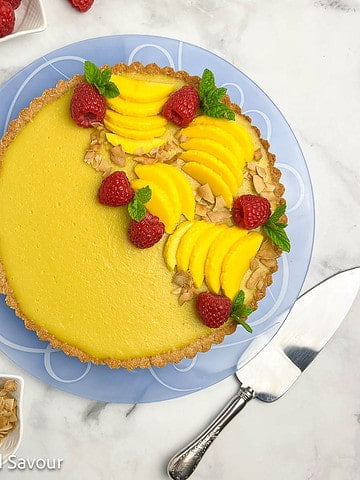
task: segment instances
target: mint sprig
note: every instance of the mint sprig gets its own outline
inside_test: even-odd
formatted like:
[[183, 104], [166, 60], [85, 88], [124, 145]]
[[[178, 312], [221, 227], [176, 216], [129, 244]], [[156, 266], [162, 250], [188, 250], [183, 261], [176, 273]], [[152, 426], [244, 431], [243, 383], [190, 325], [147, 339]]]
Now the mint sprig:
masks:
[[234, 299], [232, 303], [232, 307], [230, 317], [234, 318], [242, 327], [250, 333], [252, 333], [252, 329], [250, 325], [246, 322], [245, 322], [244, 318], [248, 317], [253, 311], [251, 307], [245, 304], [244, 303], [245, 295], [243, 290], [240, 290], [237, 295]]
[[235, 113], [228, 106], [221, 102], [227, 91], [227, 88], [217, 88], [215, 84], [215, 78], [213, 73], [209, 69], [205, 69], [200, 83], [199, 92], [200, 101], [202, 109], [205, 115], [217, 118], [225, 118], [229, 120], [235, 120]]
[[278, 221], [284, 213], [286, 209], [286, 203], [280, 205], [265, 223], [264, 222], [263, 228], [267, 236], [277, 245], [284, 251], [289, 252], [291, 248], [290, 241], [285, 231], [287, 224]]
[[133, 200], [128, 204], [128, 212], [131, 218], [136, 221], [139, 222], [145, 218], [146, 214], [146, 208], [144, 204], [148, 202], [151, 198], [152, 194], [151, 188], [148, 185], [142, 188], [141, 188], [135, 192]]
[[85, 61], [84, 66], [84, 71], [86, 82], [96, 87], [100, 94], [108, 98], [114, 98], [120, 94], [119, 90], [115, 83], [110, 80], [112, 73], [110, 68], [107, 68], [102, 71], [93, 63], [89, 61]]

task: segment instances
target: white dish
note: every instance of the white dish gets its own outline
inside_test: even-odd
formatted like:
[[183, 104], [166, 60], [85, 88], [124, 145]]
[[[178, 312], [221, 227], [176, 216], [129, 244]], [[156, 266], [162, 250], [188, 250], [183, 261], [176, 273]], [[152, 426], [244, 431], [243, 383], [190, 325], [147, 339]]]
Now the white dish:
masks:
[[21, 4], [15, 11], [15, 24], [13, 33], [0, 38], [0, 42], [6, 41], [22, 35], [43, 31], [47, 26], [45, 14], [42, 2], [42, 0], [22, 0]]
[[17, 388], [15, 392], [12, 392], [12, 396], [16, 399], [17, 403], [17, 415], [18, 419], [15, 428], [4, 438], [0, 444], [0, 448], [1, 462], [2, 464], [6, 463], [11, 455], [15, 454], [21, 442], [22, 438], [23, 431], [22, 410], [24, 383], [24, 381], [22, 377], [15, 375], [9, 375], [0, 373], [0, 385], [2, 385], [8, 380], [15, 380]]

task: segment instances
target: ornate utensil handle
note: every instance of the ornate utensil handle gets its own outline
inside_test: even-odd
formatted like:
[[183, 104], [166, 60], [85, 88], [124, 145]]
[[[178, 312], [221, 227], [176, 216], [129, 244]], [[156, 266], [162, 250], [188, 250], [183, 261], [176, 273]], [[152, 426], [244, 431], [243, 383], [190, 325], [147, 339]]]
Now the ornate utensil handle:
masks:
[[172, 457], [168, 464], [167, 472], [170, 478], [174, 480], [187, 480], [194, 471], [209, 447], [223, 429], [245, 406], [254, 396], [254, 391], [249, 387], [241, 388], [239, 392], [231, 399], [220, 413], [204, 431], [190, 443], [180, 451]]

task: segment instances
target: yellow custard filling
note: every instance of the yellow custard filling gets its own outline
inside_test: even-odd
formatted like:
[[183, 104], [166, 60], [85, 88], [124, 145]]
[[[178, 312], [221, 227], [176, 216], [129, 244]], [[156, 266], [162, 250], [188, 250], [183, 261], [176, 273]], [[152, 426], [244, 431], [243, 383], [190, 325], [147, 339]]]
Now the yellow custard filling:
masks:
[[80, 128], [72, 121], [69, 112], [70, 92], [60, 98], [46, 105], [22, 130], [6, 150], [0, 172], [0, 257], [8, 283], [24, 316], [63, 342], [71, 345], [96, 358], [128, 359], [134, 357], [156, 355], [186, 346], [211, 331], [197, 319], [192, 301], [179, 306], [177, 296], [170, 294], [172, 273], [167, 270], [162, 254], [165, 238], [151, 249], [139, 250], [127, 240], [128, 216], [126, 207], [114, 208], [103, 206], [97, 202], [97, 193], [101, 179], [83, 160], [89, 141], [89, 130]]

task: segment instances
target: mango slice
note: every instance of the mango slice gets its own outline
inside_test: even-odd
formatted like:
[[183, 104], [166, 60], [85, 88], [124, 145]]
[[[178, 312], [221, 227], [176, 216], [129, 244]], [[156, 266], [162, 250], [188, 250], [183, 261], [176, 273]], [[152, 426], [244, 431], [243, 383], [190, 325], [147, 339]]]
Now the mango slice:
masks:
[[251, 161], [254, 155], [254, 143], [249, 133], [243, 126], [239, 125], [236, 121], [224, 119], [220, 119], [207, 116], [203, 115], [197, 117], [193, 120], [192, 125], [209, 125], [218, 127], [222, 129], [230, 134], [236, 139], [240, 146], [245, 152], [245, 158], [246, 162]]
[[220, 280], [222, 289], [225, 295], [232, 300], [233, 300], [240, 289], [241, 282], [245, 274], [250, 267], [250, 261], [256, 254], [259, 249], [263, 239], [262, 235], [256, 232], [251, 232], [241, 238], [234, 244], [226, 255], [223, 262], [222, 267]]
[[153, 182], [140, 179], [136, 179], [131, 182], [131, 186], [135, 191], [148, 185], [151, 188], [152, 194], [150, 201], [145, 204], [150, 213], [158, 217], [160, 221], [164, 223], [166, 233], [171, 233], [174, 231], [179, 219], [178, 215], [175, 212], [174, 205], [171, 198], [167, 194], [166, 192]]
[[237, 194], [238, 187], [236, 179], [233, 174], [228, 168], [225, 164], [212, 155], [205, 152], [200, 151], [196, 150], [187, 150], [189, 151], [182, 152], [179, 157], [186, 162], [195, 162], [206, 166], [211, 169], [223, 178], [223, 179], [228, 185], [230, 189], [233, 196], [236, 196]]
[[148, 153], [153, 149], [162, 145], [166, 143], [166, 139], [162, 137], [158, 138], [152, 138], [148, 140], [136, 140], [123, 137], [118, 135], [114, 133], [106, 133], [106, 137], [109, 143], [114, 146], [121, 145], [125, 153], [139, 155], [143, 154]]
[[233, 198], [233, 196], [230, 189], [220, 175], [216, 173], [208, 167], [195, 162], [190, 162], [183, 165], [182, 170], [201, 184], [205, 184], [208, 183], [212, 191], [215, 196], [222, 196], [224, 200], [227, 207], [231, 209]]
[[158, 164], [148, 165], [144, 165], [138, 164], [134, 169], [137, 176], [143, 180], [152, 182], [156, 185], [162, 190], [166, 192], [167, 196], [171, 199], [172, 206], [177, 223], [180, 221], [180, 217], [182, 212], [180, 196], [176, 185], [172, 180], [171, 176], [163, 169], [158, 169]]
[[166, 100], [166, 99], [153, 102], [143, 103], [134, 102], [123, 98], [119, 95], [118, 97], [106, 99], [107, 106], [113, 110], [124, 115], [140, 117], [156, 115], [160, 113]]
[[219, 143], [230, 150], [233, 154], [237, 160], [237, 167], [241, 170], [245, 167], [245, 151], [240, 146], [233, 136], [223, 129], [219, 127], [211, 125], [202, 124], [196, 125], [191, 124], [191, 125], [181, 130], [181, 134], [189, 138], [200, 138], [213, 140]]
[[163, 116], [157, 115], [150, 116], [146, 117], [139, 117], [124, 115], [118, 113], [110, 109], [107, 109], [105, 119], [110, 122], [120, 127], [132, 130], [138, 130], [147, 129], [152, 130], [161, 128], [166, 127], [167, 121]]
[[176, 89], [176, 85], [173, 83], [163, 83], [147, 81], [136, 79], [123, 75], [117, 75], [115, 74], [111, 76], [111, 80], [116, 84], [120, 92], [120, 96], [130, 101], [144, 103], [163, 101]]
[[229, 228], [225, 225], [215, 225], [215, 227], [209, 231], [206, 230], [198, 237], [197, 242], [193, 249], [190, 259], [189, 266], [189, 270], [191, 275], [194, 282], [195, 287], [198, 288], [202, 285], [204, 279], [205, 271], [205, 264], [210, 246], [214, 242], [216, 243], [221, 233]]
[[189, 220], [193, 220], [195, 213], [195, 200], [193, 191], [190, 183], [183, 173], [175, 167], [171, 165], [158, 163], [156, 166], [158, 171], [162, 170], [169, 176], [176, 185], [177, 190], [180, 197], [181, 211], [185, 217]]
[[108, 121], [105, 116], [104, 123], [105, 127], [112, 132], [117, 134], [117, 135], [125, 137], [130, 139], [141, 140], [145, 140], [150, 139], [156, 137], [161, 137], [165, 132], [167, 128], [163, 127], [152, 130], [147, 129], [139, 130], [131, 130], [126, 128], [120, 127]]
[[176, 255], [176, 259], [177, 267], [178, 271], [187, 271], [189, 267], [190, 258], [192, 254], [195, 245], [197, 245], [198, 240], [203, 233], [214, 229], [216, 225], [203, 221], [194, 221], [190, 228], [182, 235]]
[[224, 163], [233, 173], [239, 186], [242, 182], [242, 167], [235, 156], [230, 150], [219, 143], [210, 139], [194, 138], [181, 143], [181, 147], [185, 150], [197, 150], [205, 152], [210, 154], [216, 157]]
[[241, 238], [247, 235], [248, 231], [236, 226], [227, 228], [226, 231], [222, 232], [210, 246], [205, 265], [205, 281], [208, 287], [213, 293], [218, 294], [220, 293], [220, 278], [223, 261], [225, 257], [233, 245]]
[[186, 221], [179, 224], [174, 232], [168, 238], [164, 247], [163, 255], [165, 262], [167, 266], [170, 271], [174, 271], [177, 263], [176, 256], [179, 244], [182, 237], [185, 233], [194, 223], [190, 221]]

